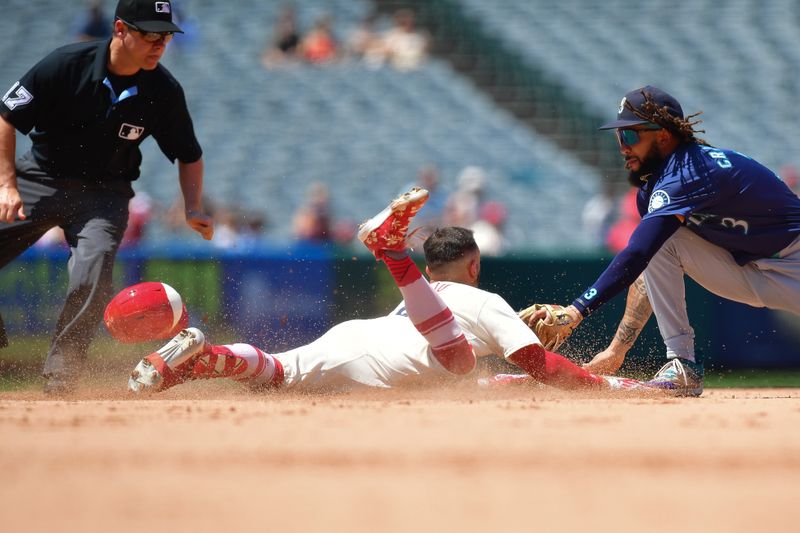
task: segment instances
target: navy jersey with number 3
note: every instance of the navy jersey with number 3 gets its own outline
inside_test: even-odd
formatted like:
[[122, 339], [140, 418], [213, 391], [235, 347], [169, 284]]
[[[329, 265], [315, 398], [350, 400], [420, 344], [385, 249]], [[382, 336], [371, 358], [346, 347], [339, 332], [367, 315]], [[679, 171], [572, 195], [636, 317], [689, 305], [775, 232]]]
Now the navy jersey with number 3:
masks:
[[800, 199], [770, 170], [753, 159], [734, 151], [691, 143], [680, 146], [667, 160], [660, 173], [655, 173], [638, 193], [637, 206], [643, 219], [668, 215], [681, 215], [687, 227], [708, 241], [729, 251], [740, 266], [753, 260], [772, 256], [790, 244], [800, 233]]

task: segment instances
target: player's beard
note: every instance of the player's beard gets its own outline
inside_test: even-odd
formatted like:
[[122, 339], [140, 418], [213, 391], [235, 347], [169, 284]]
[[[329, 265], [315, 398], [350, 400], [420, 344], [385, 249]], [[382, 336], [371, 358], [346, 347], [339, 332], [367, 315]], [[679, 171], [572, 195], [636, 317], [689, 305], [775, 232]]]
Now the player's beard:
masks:
[[635, 187], [640, 188], [647, 182], [647, 178], [661, 167], [664, 159], [659, 152], [655, 142], [640, 161], [639, 169], [635, 171], [630, 169], [627, 179], [630, 184]]

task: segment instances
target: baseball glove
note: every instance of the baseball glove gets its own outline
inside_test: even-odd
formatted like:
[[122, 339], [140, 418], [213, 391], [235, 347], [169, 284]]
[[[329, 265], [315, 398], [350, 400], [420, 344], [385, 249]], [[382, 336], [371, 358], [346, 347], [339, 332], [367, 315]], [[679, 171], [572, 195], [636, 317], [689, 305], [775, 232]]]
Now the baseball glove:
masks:
[[[519, 312], [519, 316], [536, 334], [545, 349], [549, 351], [555, 351], [564, 343], [578, 324], [565, 310], [563, 306], [552, 304], [535, 304]], [[530, 324], [530, 319], [536, 312], [544, 309], [545, 313], [544, 318], [537, 319], [534, 324]]]

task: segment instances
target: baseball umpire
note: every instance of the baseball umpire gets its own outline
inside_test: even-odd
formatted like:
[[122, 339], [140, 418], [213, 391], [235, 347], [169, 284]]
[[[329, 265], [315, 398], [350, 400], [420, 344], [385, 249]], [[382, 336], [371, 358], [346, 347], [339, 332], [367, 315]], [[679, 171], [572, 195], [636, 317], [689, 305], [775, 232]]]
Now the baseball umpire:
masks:
[[[45, 393], [65, 393], [74, 389], [90, 344], [97, 331], [102, 311], [110, 296], [113, 262], [128, 221], [128, 201], [134, 194], [131, 183], [138, 178], [141, 159], [139, 144], [151, 134], [167, 158], [178, 161], [178, 174], [185, 205], [187, 225], [209, 240], [213, 234], [213, 220], [204, 213], [202, 202], [203, 169], [202, 154], [179, 82], [159, 63], [168, 43], [180, 28], [173, 23], [170, 1], [119, 0], [116, 10], [112, 39], [67, 45], [52, 52], [10, 87], [2, 98], [0, 128], [0, 267], [5, 266], [39, 239], [50, 227], [62, 227], [71, 252], [68, 264], [69, 286], [44, 367]], [[32, 149], [15, 160], [15, 128], [32, 138]]]
[[696, 136], [697, 114], [685, 117], [677, 100], [658, 88], [647, 86], [627, 93], [619, 106], [617, 119], [599, 128], [615, 130], [632, 186], [638, 187], [637, 205], [642, 218], [625, 249], [618, 254], [596, 282], [569, 306], [555, 312], [536, 305], [520, 313], [530, 326], [543, 319], [562, 340], [583, 318], [630, 285], [625, 315], [610, 346], [586, 366], [592, 372], [615, 372], [649, 317], [653, 311], [666, 346], [667, 362], [650, 382], [684, 395], [700, 395], [703, 389], [703, 362], [695, 359], [694, 334], [688, 319], [683, 276], [687, 274], [713, 294], [750, 305], [800, 313], [800, 200], [774, 173], [751, 158], [732, 150], [715, 148]]

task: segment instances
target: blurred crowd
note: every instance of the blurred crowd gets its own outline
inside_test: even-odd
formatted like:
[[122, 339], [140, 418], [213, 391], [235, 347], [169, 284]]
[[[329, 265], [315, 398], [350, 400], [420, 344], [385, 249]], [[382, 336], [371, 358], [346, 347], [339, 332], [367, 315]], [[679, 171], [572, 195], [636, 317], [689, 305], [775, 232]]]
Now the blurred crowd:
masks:
[[[501, 255], [507, 248], [507, 241], [504, 234], [504, 227], [507, 216], [503, 203], [488, 198], [486, 192], [487, 175], [480, 167], [466, 166], [455, 179], [455, 187], [452, 191], [441, 185], [438, 170], [434, 165], [429, 164], [421, 167], [417, 175], [397, 190], [397, 196], [415, 187], [423, 187], [431, 193], [424, 209], [416, 216], [412, 225], [413, 235], [412, 246], [421, 250], [421, 242], [439, 226], [455, 225], [470, 228], [475, 232], [475, 237], [484, 255]], [[316, 181], [309, 186], [305, 201], [294, 214], [292, 227], [294, 239], [311, 242], [332, 242], [341, 245], [352, 245], [358, 230], [358, 222], [348, 217], [337, 217], [332, 208], [328, 185]]]
[[[375, 68], [387, 66], [403, 71], [414, 70], [426, 60], [431, 36], [419, 28], [413, 11], [401, 8], [388, 17], [372, 11], [344, 35], [338, 35], [331, 14], [321, 14], [307, 29], [300, 26], [295, 5], [285, 4], [273, 22], [273, 30], [261, 56], [261, 64], [267, 68], [279, 68], [299, 63], [325, 65], [343, 61], [358, 61]], [[430, 190], [429, 202], [415, 221], [417, 240], [426, 237], [439, 225], [457, 225], [472, 228], [484, 255], [500, 255], [509, 247], [504, 232], [507, 213], [505, 206], [487, 195], [488, 176], [481, 167], [467, 166], [446, 184], [441, 183], [438, 169], [432, 163], [420, 167], [418, 174], [397, 190], [399, 195], [416, 185]], [[297, 242], [357, 246], [356, 235], [359, 221], [336, 212], [328, 183], [317, 181], [306, 185], [305, 197], [293, 214], [289, 238]], [[188, 233], [181, 196], [171, 205], [162, 205], [141, 190], [131, 201], [129, 223], [121, 245], [122, 249], [136, 248], [154, 239], [180, 241]], [[262, 213], [246, 210], [205, 198], [203, 203], [216, 222], [215, 236], [209, 245], [221, 249], [244, 250], [256, 246], [265, 239], [270, 224]], [[88, 0], [85, 11], [73, 22], [71, 32], [77, 41], [109, 38], [114, 14], [106, 13], [103, 0]], [[186, 33], [176, 36], [169, 48], [190, 48], [199, 39], [199, 28], [181, 0], [172, 0], [173, 17]], [[43, 236], [35, 246], [40, 249], [67, 248], [61, 228], [54, 228]]]
[[[507, 212], [505, 204], [487, 194], [487, 184], [490, 180], [484, 169], [476, 166], [466, 166], [452, 181], [452, 186], [442, 186], [438, 169], [433, 164], [422, 165], [416, 176], [397, 190], [398, 195], [416, 186], [426, 188], [431, 193], [425, 207], [414, 220], [411, 230], [416, 229], [412, 246], [421, 251], [421, 243], [438, 226], [456, 225], [472, 229], [484, 256], [500, 256], [509, 249], [505, 231]], [[307, 186], [304, 199], [294, 212], [291, 225], [291, 241], [360, 248], [356, 239], [359, 220], [337, 213], [333, 205], [328, 184], [321, 182], [313, 182]], [[143, 245], [157, 231], [161, 239], [182, 240], [190, 230], [185, 223], [184, 207], [179, 197], [172, 205], [161, 205], [144, 192], [138, 192], [129, 205], [129, 223], [121, 246], [122, 250]], [[203, 203], [216, 222], [215, 236], [210, 245], [218, 249], [247, 250], [256, 247], [265, 240], [269, 223], [262, 213], [224, 204], [205, 198]], [[67, 248], [61, 228], [53, 228], [35, 246], [40, 249]]]
[[275, 68], [301, 62], [318, 65], [324, 65], [347, 59], [361, 61], [375, 68], [387, 64], [399, 70], [414, 70], [426, 59], [430, 39], [427, 33], [417, 28], [414, 12], [402, 9], [395, 12], [390, 27], [381, 30], [382, 19], [376, 12], [368, 15], [344, 39], [336, 35], [333, 17], [329, 14], [320, 15], [309, 29], [305, 31], [299, 27], [295, 6], [285, 5], [277, 18], [271, 38], [265, 47], [261, 59], [262, 65], [267, 68]]
[[[344, 61], [358, 61], [376, 68], [387, 66], [403, 71], [413, 70], [425, 61], [430, 47], [430, 36], [418, 27], [413, 10], [401, 9], [386, 17], [372, 11], [342, 36], [336, 31], [334, 18], [329, 14], [322, 14], [305, 29], [299, 21], [295, 5], [285, 4], [271, 23], [272, 30], [260, 58], [264, 68], [280, 68], [300, 63], [326, 65]], [[508, 215], [506, 206], [487, 191], [492, 179], [482, 167], [467, 165], [458, 174], [442, 180], [435, 164], [425, 164], [406, 184], [398, 184], [397, 195], [414, 186], [424, 187], [431, 192], [426, 206], [415, 219], [417, 248], [421, 250], [421, 242], [436, 226], [455, 225], [472, 229], [483, 254], [489, 256], [505, 254], [510, 248], [507, 223]], [[616, 253], [624, 249], [640, 219], [636, 205], [636, 191], [605, 182], [598, 193], [586, 203], [581, 214], [582, 226], [587, 242], [596, 243], [596, 248]], [[357, 247], [356, 236], [359, 221], [337, 212], [331, 194], [332, 184], [318, 181], [306, 185], [304, 197], [292, 216], [290, 234], [282, 236], [293, 241]], [[140, 192], [131, 200], [129, 224], [122, 244], [123, 249], [139, 246], [157, 233], [162, 238], [180, 239], [188, 231], [181, 202], [177, 201], [171, 205], [160, 205], [144, 192]], [[269, 223], [264, 214], [205, 199], [205, 204], [216, 220], [217, 230], [211, 245], [221, 249], [246, 249], [256, 246], [265, 239]], [[110, 38], [113, 15], [104, 11], [102, 0], [89, 0], [86, 9], [72, 24], [71, 31], [76, 41]], [[187, 49], [197, 42], [200, 30], [181, 0], [172, 0], [174, 18], [187, 33], [177, 36], [170, 47]], [[38, 248], [66, 247], [61, 229], [55, 227], [36, 244]], [[800, 192], [800, 173], [794, 166], [781, 167], [779, 174], [794, 192]]]

